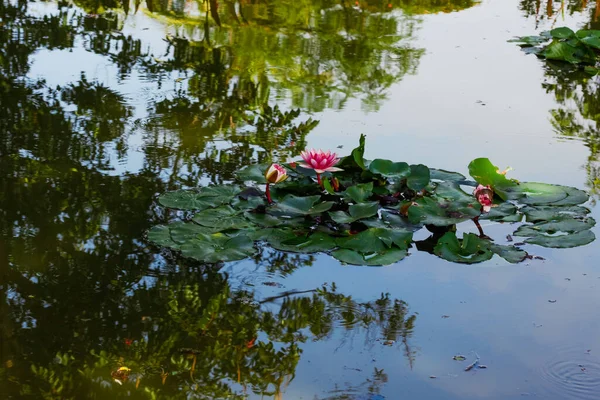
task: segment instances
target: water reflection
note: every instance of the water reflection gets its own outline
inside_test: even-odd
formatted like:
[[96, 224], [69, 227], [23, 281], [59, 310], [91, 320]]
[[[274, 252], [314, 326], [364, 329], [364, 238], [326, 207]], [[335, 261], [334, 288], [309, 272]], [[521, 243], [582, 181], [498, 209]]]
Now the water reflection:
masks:
[[[245, 393], [278, 396], [292, 378], [307, 340], [332, 341], [336, 347], [359, 334], [368, 346], [392, 346], [414, 364], [416, 355], [410, 344], [415, 320], [406, 303], [387, 295], [362, 303], [328, 285], [300, 293], [280, 292], [260, 293], [271, 285], [251, 286], [233, 283], [229, 276], [161, 254], [144, 241], [143, 231], [169, 218], [154, 202], [155, 194], [208, 180], [222, 182], [241, 166], [258, 161], [288, 159], [306, 146], [306, 137], [318, 122], [310, 118], [310, 112], [343, 108], [351, 98], [359, 98], [366, 110], [375, 110], [384, 102], [388, 88], [416, 70], [424, 50], [413, 45], [421, 13], [460, 10], [475, 5], [469, 0], [392, 1], [386, 2], [309, 1], [233, 2], [213, 2], [116, 2], [32, 3], [24, 1], [0, 2], [0, 299], [0, 377], [2, 398], [83, 398], [92, 393], [99, 398], [139, 397], [144, 398], [242, 398]], [[83, 56], [82, 72], [66, 82], [50, 83], [54, 77], [30, 73], [34, 66], [43, 72], [45, 59], [60, 64], [73, 53], [98, 56], [114, 68], [116, 81], [99, 79], [91, 73]], [[284, 277], [314, 262], [312, 257], [264, 251], [252, 259], [258, 270]], [[378, 391], [386, 375], [376, 369], [371, 382], [331, 393], [339, 399]], [[145, 28], [132, 29], [132, 18], [149, 18], [164, 30], [164, 41], [146, 40]], [[120, 165], [133, 155], [141, 161], [134, 172]]]
[[550, 21], [552, 25], [559, 24], [555, 27], [562, 26], [558, 19], [565, 15], [572, 15], [578, 13], [589, 14], [589, 20], [588, 29], [597, 29], [600, 25], [600, 0], [521, 0], [520, 4], [520, 8], [527, 17], [534, 16], [536, 21], [536, 28], [545, 21]]
[[78, 282], [72, 282], [74, 272], [65, 269], [54, 274], [14, 274], [9, 284], [3, 286], [3, 319], [0, 374], [5, 384], [3, 390], [4, 398], [81, 398], [93, 393], [101, 398], [133, 396], [137, 398], [242, 398], [245, 393], [279, 396], [293, 377], [305, 342], [309, 340], [327, 340], [341, 329], [353, 334], [363, 333], [367, 342], [403, 343], [407, 348], [416, 317], [410, 314], [407, 305], [384, 294], [377, 300], [363, 303], [337, 292], [334, 284], [307, 291], [302, 296], [295, 292], [285, 292], [262, 298], [253, 290], [231, 287], [227, 275], [183, 268], [178, 271], [144, 279], [139, 284], [122, 277], [76, 293]]

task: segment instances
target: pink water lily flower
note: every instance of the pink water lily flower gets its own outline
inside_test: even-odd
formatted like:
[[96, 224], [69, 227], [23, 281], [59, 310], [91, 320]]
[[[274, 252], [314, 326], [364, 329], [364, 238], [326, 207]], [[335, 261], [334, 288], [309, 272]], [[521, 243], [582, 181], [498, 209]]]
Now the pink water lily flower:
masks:
[[479, 184], [473, 193], [477, 200], [482, 206], [483, 212], [489, 212], [493, 205], [493, 199], [494, 193], [490, 185], [484, 186]]
[[332, 153], [329, 151], [325, 152], [321, 150], [310, 149], [312, 150], [301, 152], [301, 157], [306, 162], [298, 164], [304, 168], [313, 169], [316, 173], [318, 185], [322, 185], [321, 178], [321, 174], [325, 172], [332, 172], [343, 171], [343, 170], [333, 166], [340, 161], [336, 153]]
[[340, 161], [336, 153], [332, 153], [329, 151], [325, 152], [322, 150], [316, 150], [312, 149], [308, 151], [302, 151], [301, 156], [305, 163], [299, 163], [300, 166], [306, 168], [310, 169], [314, 169], [317, 174], [321, 174], [325, 172], [333, 172], [342, 171], [342, 169], [333, 166]]

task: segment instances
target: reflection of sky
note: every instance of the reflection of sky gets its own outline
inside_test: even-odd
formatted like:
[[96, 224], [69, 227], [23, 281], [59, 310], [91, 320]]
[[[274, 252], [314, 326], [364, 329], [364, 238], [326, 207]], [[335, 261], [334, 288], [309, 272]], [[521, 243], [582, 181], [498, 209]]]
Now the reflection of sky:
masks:
[[[546, 258], [511, 266], [499, 258], [474, 266], [453, 265], [427, 254], [415, 253], [394, 267], [374, 268], [341, 266], [327, 256], [319, 256], [313, 267], [300, 269], [283, 282], [286, 290], [315, 288], [326, 282], [336, 282], [339, 293], [351, 293], [355, 299], [369, 302], [385, 292], [408, 303], [412, 312], [419, 312], [411, 344], [418, 354], [411, 371], [400, 347], [373, 346], [364, 348], [362, 341], [338, 347], [343, 332], [338, 331], [332, 341], [306, 344], [295, 379], [287, 390], [286, 399], [309, 398], [338, 384], [357, 384], [369, 377], [374, 367], [383, 368], [390, 378], [383, 391], [387, 399], [466, 399], [470, 398], [513, 399], [528, 393], [542, 399], [565, 399], [565, 392], [551, 392], [551, 386], [542, 384], [541, 371], [554, 355], [577, 359], [589, 348], [589, 362], [599, 363], [600, 343], [598, 314], [600, 275], [597, 264], [600, 243], [596, 242], [584, 248], [552, 251], [533, 246], [527, 249]], [[388, 99], [377, 113], [363, 113], [360, 100], [351, 100], [342, 111], [326, 111], [314, 117], [322, 122], [308, 137], [309, 146], [335, 149], [339, 145], [344, 156], [357, 144], [360, 133], [368, 133], [366, 157], [402, 160], [467, 173], [467, 163], [475, 157], [488, 157], [501, 167], [513, 166], [512, 176], [527, 181], [539, 181], [583, 187], [586, 177], [583, 167], [589, 152], [582, 142], [557, 140], [550, 123], [548, 110], [556, 107], [552, 94], [546, 94], [540, 84], [544, 78], [541, 62], [506, 40], [516, 36], [534, 33], [534, 21], [521, 18], [517, 0], [487, 0], [480, 6], [457, 13], [425, 16], [414, 46], [427, 49], [415, 76], [408, 76], [390, 88]], [[134, 108], [134, 118], [145, 118], [149, 99], [172, 94], [175, 87], [167, 85], [158, 93], [155, 85], [134, 73], [121, 81], [114, 65], [79, 48], [72, 51], [40, 51], [34, 56], [30, 76], [44, 76], [50, 86], [74, 82], [84, 70], [89, 81], [95, 79], [122, 93]], [[143, 164], [143, 133], [132, 131], [126, 160], [112, 160], [113, 174], [139, 171]], [[128, 21], [124, 33], [142, 33], [144, 40], [163, 44], [159, 23], [140, 13]], [[465, 365], [451, 360], [458, 353], [471, 357], [475, 350], [489, 369], [467, 373], [462, 371]], [[253, 265], [246, 261], [230, 268], [230, 274], [253, 273]], [[499, 239], [513, 230], [510, 226], [495, 226], [486, 232]], [[557, 22], [576, 27], [583, 18]], [[465, 224], [464, 230], [474, 231], [473, 227]]]

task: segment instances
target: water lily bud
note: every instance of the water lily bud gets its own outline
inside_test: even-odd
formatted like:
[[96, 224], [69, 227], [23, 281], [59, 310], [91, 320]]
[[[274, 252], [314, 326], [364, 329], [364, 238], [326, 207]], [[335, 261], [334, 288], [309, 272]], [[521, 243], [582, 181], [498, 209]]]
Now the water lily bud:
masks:
[[493, 204], [494, 193], [490, 185], [484, 186], [480, 184], [476, 188], [473, 193], [477, 200], [482, 206], [484, 212], [489, 212]]
[[275, 184], [284, 181], [288, 176], [286, 170], [281, 166], [277, 164], [272, 164], [269, 168], [265, 174], [265, 177], [268, 183]]

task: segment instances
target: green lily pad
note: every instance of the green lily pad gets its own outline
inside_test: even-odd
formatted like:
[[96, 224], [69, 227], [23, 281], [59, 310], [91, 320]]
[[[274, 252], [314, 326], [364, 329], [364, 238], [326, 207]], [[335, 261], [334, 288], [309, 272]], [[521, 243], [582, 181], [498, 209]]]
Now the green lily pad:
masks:
[[229, 206], [223, 206], [213, 209], [203, 210], [195, 215], [192, 220], [198, 224], [221, 231], [229, 229], [240, 229], [249, 227], [250, 225], [241, 211], [236, 210]]
[[164, 247], [175, 248], [175, 249], [179, 247], [177, 243], [172, 239], [169, 226], [162, 225], [158, 225], [153, 227], [147, 232], [147, 236], [148, 240], [158, 246]]
[[339, 247], [365, 253], [376, 252], [380, 252], [395, 245], [402, 249], [407, 249], [412, 239], [412, 232], [382, 228], [370, 228], [355, 235], [339, 238], [335, 241]]
[[430, 169], [430, 180], [436, 180], [450, 182], [458, 182], [465, 181], [466, 177], [460, 173], [438, 169]]
[[490, 212], [482, 214], [480, 218], [494, 221], [503, 222], [521, 222], [523, 218], [523, 214], [520, 213], [515, 205], [507, 202], [491, 208]]
[[434, 253], [445, 260], [454, 262], [471, 264], [485, 261], [491, 259], [494, 253], [490, 250], [490, 246], [488, 242], [474, 234], [469, 233], [465, 233], [462, 240], [459, 240], [454, 232], [447, 232], [439, 239], [434, 249]]
[[251, 196], [246, 200], [236, 197], [231, 201], [231, 206], [237, 209], [242, 210], [249, 210], [256, 209], [257, 207], [266, 205], [266, 200], [264, 196]]
[[274, 248], [278, 250], [285, 251], [303, 253], [311, 253], [328, 251], [336, 247], [336, 242], [332, 237], [322, 232], [317, 232], [310, 235], [304, 235], [289, 237], [284, 240], [273, 240], [268, 243]]
[[214, 263], [241, 260], [252, 255], [256, 252], [253, 240], [246, 236], [238, 236], [231, 238], [220, 233], [210, 235], [204, 234], [197, 235], [198, 237], [187, 242], [180, 247], [183, 256], [207, 263]]
[[575, 36], [575, 32], [569, 28], [567, 27], [561, 27], [553, 29], [549, 32], [552, 37], [558, 39], [567, 39], [571, 38]]
[[568, 206], [581, 204], [587, 201], [589, 197], [587, 193], [581, 190], [574, 188], [565, 186], [531, 182], [522, 182], [517, 185], [501, 188], [502, 192], [507, 199], [512, 200], [517, 200], [521, 203], [529, 205]]
[[572, 206], [568, 207], [556, 206], [526, 206], [521, 210], [526, 216], [526, 221], [531, 222], [548, 221], [567, 218], [583, 219], [590, 213], [590, 210], [581, 206]]
[[490, 185], [494, 190], [504, 201], [508, 199], [502, 194], [504, 192], [498, 188], [508, 189], [518, 184], [515, 181], [507, 179], [505, 175], [498, 172], [499, 168], [491, 163], [491, 161], [487, 158], [479, 158], [472, 161], [469, 165], [469, 173], [478, 183], [485, 186]]
[[403, 162], [393, 162], [389, 160], [383, 159], [376, 159], [370, 162], [368, 169], [373, 173], [380, 175], [384, 177], [389, 178], [400, 179], [408, 177], [411, 173], [411, 168], [407, 163]]
[[494, 253], [498, 255], [503, 258], [510, 263], [517, 263], [521, 262], [526, 259], [528, 253], [525, 251], [514, 246], [509, 246], [493, 244], [490, 244], [490, 250]]
[[221, 185], [219, 186], [211, 186], [195, 190], [179, 190], [165, 193], [159, 197], [159, 203], [165, 207], [183, 210], [202, 210], [213, 207], [217, 207], [223, 204], [229, 203], [241, 190], [237, 185]]
[[200, 234], [210, 234], [214, 233], [214, 229], [206, 227], [190, 222], [184, 222], [178, 221], [168, 225], [170, 232], [172, 240], [178, 244], [182, 244], [196, 237]]
[[400, 261], [407, 256], [407, 251], [396, 248], [391, 248], [389, 249], [385, 249], [377, 252], [363, 253], [347, 249], [340, 249], [332, 252], [331, 255], [335, 258], [342, 262], [355, 265], [378, 266], [389, 265]]
[[358, 184], [348, 187], [342, 194], [347, 201], [351, 201], [355, 203], [361, 203], [366, 201], [372, 196], [373, 192], [373, 184], [374, 183], [370, 182], [365, 184]]
[[550, 236], [542, 235], [534, 237], [531, 237], [525, 240], [526, 243], [539, 245], [544, 247], [555, 248], [568, 248], [577, 247], [589, 244], [595, 240], [595, 234], [590, 230], [585, 230], [575, 233], [566, 235]]
[[437, 185], [434, 196], [429, 196], [418, 199], [408, 208], [408, 218], [413, 223], [419, 223], [427, 225], [444, 226], [453, 225], [477, 217], [481, 214], [481, 206], [474, 197], [467, 194], [455, 183], [444, 182]]
[[379, 209], [379, 202], [369, 202], [367, 203], [362, 203], [350, 205], [348, 213], [341, 211], [329, 212], [330, 217], [337, 223], [344, 224], [351, 223], [360, 219], [371, 217], [376, 215]]
[[236, 172], [237, 178], [243, 181], [252, 181], [261, 184], [266, 184], [265, 174], [271, 164], [253, 164], [245, 167]]
[[591, 229], [595, 224], [595, 220], [592, 218], [587, 218], [584, 220], [580, 220], [572, 218], [565, 218], [546, 222], [541, 222], [531, 225], [524, 225], [520, 227], [514, 233], [515, 236], [528, 237], [551, 235], [562, 233], [573, 233]]
[[244, 217], [254, 225], [258, 225], [264, 227], [273, 227], [282, 225], [283, 221], [276, 217], [268, 214], [260, 213], [245, 212]]
[[408, 218], [383, 210], [381, 212], [381, 218], [376, 218], [360, 221], [369, 227], [373, 228], [396, 229], [408, 232], [414, 232], [422, 228], [422, 224], [414, 224], [409, 221]]
[[410, 175], [407, 179], [407, 185], [411, 190], [419, 191], [428, 186], [430, 179], [430, 171], [428, 167], [421, 164], [415, 165], [410, 165]]
[[273, 215], [298, 216], [317, 215], [329, 210], [333, 205], [334, 203], [330, 201], [324, 202], [319, 202], [321, 197], [318, 195], [301, 197], [292, 195], [288, 195], [283, 198], [283, 200], [273, 206], [268, 208], [268, 212]]

